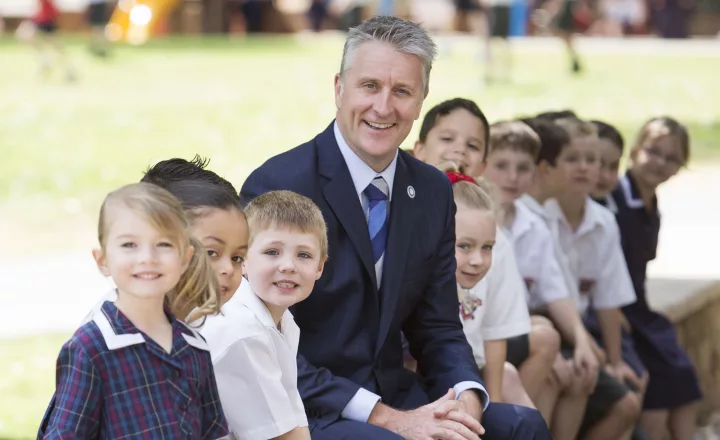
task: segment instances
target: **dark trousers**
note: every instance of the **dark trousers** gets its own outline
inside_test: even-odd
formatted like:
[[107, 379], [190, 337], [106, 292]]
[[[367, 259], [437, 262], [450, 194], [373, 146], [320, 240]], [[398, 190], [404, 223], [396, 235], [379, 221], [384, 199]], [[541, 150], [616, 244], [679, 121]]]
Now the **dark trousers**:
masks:
[[[544, 420], [537, 410], [515, 405], [496, 403], [491, 403], [483, 415], [481, 422], [487, 433], [482, 436], [483, 440], [552, 440], [551, 435]], [[310, 422], [312, 440], [403, 440], [400, 436], [387, 430], [370, 424], [342, 419], [323, 428], [316, 427], [311, 419]], [[413, 387], [408, 393], [398, 398], [396, 402], [390, 403], [393, 408], [407, 410], [417, 408], [429, 403], [429, 397], [418, 387]]]

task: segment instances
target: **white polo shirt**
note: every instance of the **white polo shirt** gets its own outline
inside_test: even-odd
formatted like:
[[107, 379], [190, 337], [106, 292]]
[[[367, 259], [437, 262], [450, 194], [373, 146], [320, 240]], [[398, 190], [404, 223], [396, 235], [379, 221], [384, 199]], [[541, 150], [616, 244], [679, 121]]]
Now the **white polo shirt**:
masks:
[[553, 247], [555, 254], [555, 258], [558, 263], [564, 279], [566, 289], [572, 299], [577, 302], [579, 299], [578, 285], [576, 284], [575, 277], [570, 269], [567, 255], [564, 252], [554, 231], [552, 217], [548, 214], [543, 205], [539, 203], [536, 199], [526, 193], [517, 200], [544, 221], [550, 231], [553, 242]]
[[579, 292], [577, 306], [581, 314], [586, 311], [591, 300], [595, 309], [619, 308], [635, 302], [636, 297], [622, 249], [619, 230], [614, 215], [606, 208], [588, 198], [586, 202], [584, 218], [576, 231], [572, 230], [556, 200], [552, 199], [545, 202], [544, 207], [550, 222], [550, 229], [557, 237], [560, 246], [567, 258], [569, 268]]
[[279, 331], [275, 325], [271, 315], [261, 300], [256, 296], [247, 280], [243, 280], [236, 294], [224, 304], [219, 315], [207, 316], [200, 332], [209, 345], [218, 389], [222, 406], [230, 428], [236, 439], [251, 440], [265, 440], [279, 436], [299, 426], [307, 426], [308, 424], [302, 401], [297, 388], [297, 371], [296, 360], [300, 331], [289, 310], [282, 317]]
[[523, 203], [516, 200], [514, 204], [516, 212], [515, 218], [511, 226], [505, 229], [512, 242], [520, 274], [524, 280], [528, 291], [527, 303], [529, 308], [533, 310], [542, 308], [548, 304], [570, 297], [565, 277], [557, 260], [554, 241], [550, 231], [544, 220]]
[[526, 289], [518, 271], [511, 243], [502, 231], [498, 228], [492, 265], [485, 277], [473, 287], [464, 292], [459, 287], [460, 309], [460, 316], [464, 331], [473, 351], [477, 365], [481, 369], [485, 364], [484, 341], [500, 340], [530, 333], [530, 319], [525, 299]]

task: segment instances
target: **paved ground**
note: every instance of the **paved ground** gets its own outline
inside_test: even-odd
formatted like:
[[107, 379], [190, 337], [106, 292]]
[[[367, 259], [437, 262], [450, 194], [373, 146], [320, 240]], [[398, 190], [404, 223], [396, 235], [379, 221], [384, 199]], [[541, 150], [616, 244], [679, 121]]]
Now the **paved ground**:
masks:
[[[651, 266], [649, 274], [657, 280], [652, 288], [654, 294], [651, 300], [656, 306], [663, 306], [669, 302], [682, 301], [684, 293], [706, 284], [707, 280], [720, 280], [720, 267], [717, 256], [720, 246], [720, 233], [717, 229], [720, 224], [720, 168], [699, 168], [684, 172], [661, 191], [663, 227], [658, 258]], [[52, 331], [69, 331], [76, 327], [87, 311], [111, 284], [97, 272], [89, 250], [83, 253], [73, 253], [0, 261], [0, 298], [4, 301], [0, 312], [0, 338]], [[671, 280], [657, 283], [661, 279]]]

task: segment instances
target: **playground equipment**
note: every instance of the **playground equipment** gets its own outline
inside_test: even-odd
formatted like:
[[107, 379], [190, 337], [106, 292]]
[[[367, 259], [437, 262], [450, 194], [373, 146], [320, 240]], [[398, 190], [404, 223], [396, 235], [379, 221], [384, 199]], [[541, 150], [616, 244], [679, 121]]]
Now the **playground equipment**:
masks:
[[157, 30], [159, 25], [182, 0], [119, 0], [105, 29], [106, 36], [110, 42], [124, 42], [135, 45], [144, 44]]

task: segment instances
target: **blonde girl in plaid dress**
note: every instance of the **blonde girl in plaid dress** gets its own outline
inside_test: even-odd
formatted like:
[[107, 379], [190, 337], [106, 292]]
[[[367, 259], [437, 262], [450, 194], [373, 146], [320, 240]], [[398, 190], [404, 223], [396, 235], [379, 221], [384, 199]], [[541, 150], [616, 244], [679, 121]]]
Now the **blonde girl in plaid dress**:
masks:
[[166, 190], [152, 184], [138, 183], [123, 187], [109, 194], [102, 205], [99, 224], [100, 249], [92, 251], [99, 269], [117, 285], [117, 301], [107, 301], [94, 311], [92, 319], [77, 330], [61, 350], [57, 363], [55, 393], [43, 419], [37, 438], [52, 439], [217, 439], [228, 435], [227, 423], [220, 404], [208, 346], [200, 335], [174, 316], [167, 298], [173, 297], [173, 310], [192, 309], [199, 301], [203, 305], [192, 312], [192, 320], [217, 312], [220, 304], [218, 283], [202, 245], [190, 236], [189, 225], [179, 201]]

